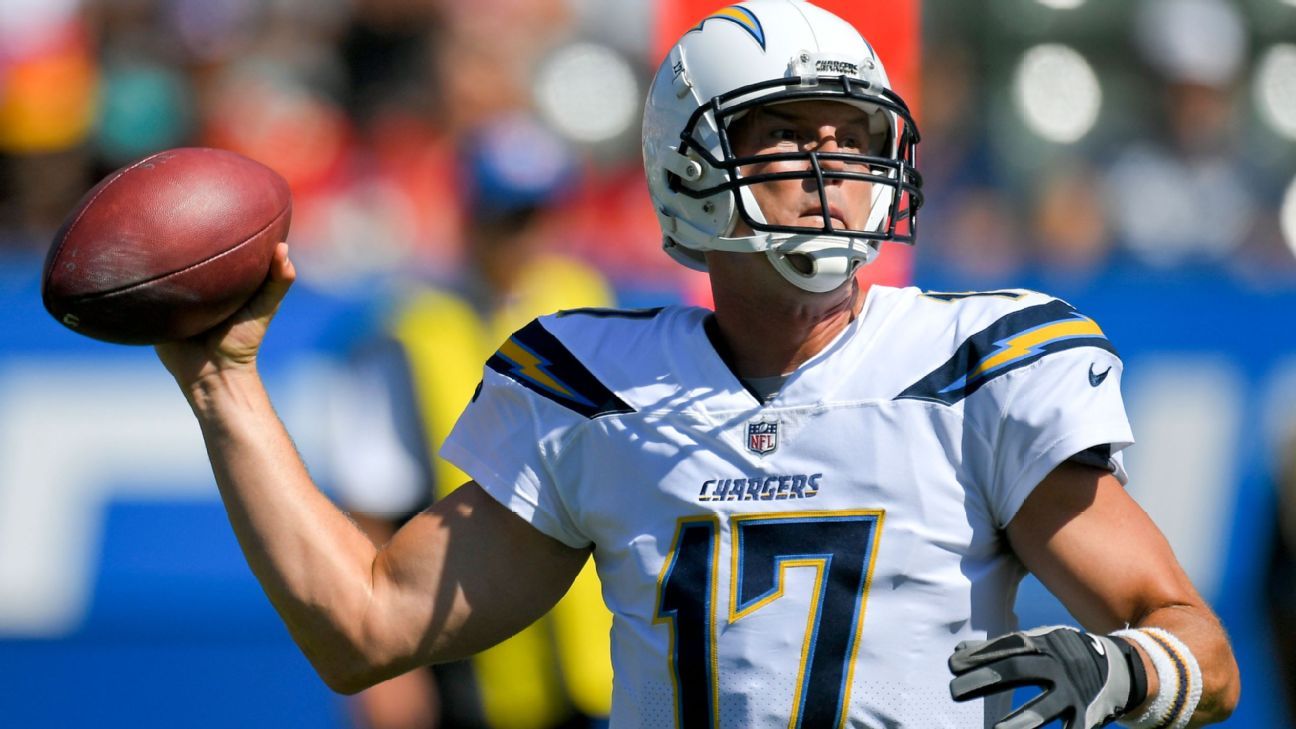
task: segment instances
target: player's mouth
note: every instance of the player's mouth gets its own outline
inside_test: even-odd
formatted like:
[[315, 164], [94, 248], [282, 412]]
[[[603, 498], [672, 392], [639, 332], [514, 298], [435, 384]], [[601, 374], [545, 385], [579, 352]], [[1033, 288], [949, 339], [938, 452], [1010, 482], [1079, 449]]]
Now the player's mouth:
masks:
[[[803, 212], [801, 217], [810, 227], [822, 227], [824, 223], [823, 207], [819, 205], [814, 205]], [[828, 212], [828, 217], [832, 229], [845, 230], [849, 227], [846, 222], [845, 216], [841, 209], [835, 205], [829, 203]]]

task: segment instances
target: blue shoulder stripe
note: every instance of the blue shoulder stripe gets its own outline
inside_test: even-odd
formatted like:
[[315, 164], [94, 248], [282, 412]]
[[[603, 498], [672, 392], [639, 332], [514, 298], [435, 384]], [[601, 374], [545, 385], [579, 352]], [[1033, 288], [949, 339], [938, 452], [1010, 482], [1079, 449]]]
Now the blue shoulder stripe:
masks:
[[1058, 299], [1010, 313], [968, 338], [948, 361], [900, 393], [895, 399], [914, 399], [953, 404], [970, 395], [986, 383], [1005, 373], [1032, 363], [1051, 353], [1077, 347], [1095, 347], [1117, 354], [1115, 349], [1094, 321], [1078, 313], [1073, 307]]
[[572, 353], [536, 319], [510, 337], [487, 362], [487, 366], [533, 391], [588, 418], [609, 414], [633, 412], [634, 409], [601, 383]]
[[596, 318], [650, 319], [655, 317], [662, 311], [664, 307], [629, 309], [602, 307], [587, 307], [583, 308], [566, 309], [556, 312], [555, 316], [560, 318], [578, 315], [590, 316]]

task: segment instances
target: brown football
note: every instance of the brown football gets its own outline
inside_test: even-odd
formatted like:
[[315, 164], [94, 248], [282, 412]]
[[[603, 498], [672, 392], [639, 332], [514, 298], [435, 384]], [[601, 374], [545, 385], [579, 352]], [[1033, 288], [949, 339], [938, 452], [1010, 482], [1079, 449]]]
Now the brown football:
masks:
[[41, 297], [47, 310], [59, 321], [78, 333], [104, 341], [127, 344], [151, 344], [194, 336], [225, 320], [242, 306], [265, 280], [276, 243], [286, 239], [291, 217], [291, 195], [287, 182], [271, 168], [232, 152], [207, 148], [180, 148], [154, 154], [109, 175], [87, 193], [64, 221], [45, 260]]

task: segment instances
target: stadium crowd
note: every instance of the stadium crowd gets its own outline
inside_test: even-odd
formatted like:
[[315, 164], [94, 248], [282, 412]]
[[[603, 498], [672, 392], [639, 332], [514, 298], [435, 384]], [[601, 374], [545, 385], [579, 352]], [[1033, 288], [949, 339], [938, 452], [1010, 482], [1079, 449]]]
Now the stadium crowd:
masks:
[[[612, 110], [615, 99], [642, 97], [651, 56], [652, 1], [482, 0], [189, 1], [185, 0], [8, 0], [0, 28], [0, 236], [6, 248], [39, 253], [79, 195], [104, 173], [152, 151], [182, 145], [220, 145], [266, 162], [290, 179], [296, 200], [293, 241], [311, 279], [341, 281], [416, 269], [450, 277], [462, 260], [463, 176], [474, 174], [465, 154], [484, 129], [534, 116], [554, 136], [504, 172], [513, 186], [555, 185], [550, 210], [563, 234], [552, 245], [581, 253], [620, 281], [678, 285], [678, 274], [657, 253], [656, 227], [644, 208], [637, 145], [637, 114]], [[1161, 266], [1219, 264], [1243, 275], [1292, 280], [1296, 230], [1279, 219], [1293, 164], [1291, 80], [1291, 3], [1169, 2], [1154, 0], [1111, 9], [1058, 0], [966, 3], [930, 0], [923, 5], [923, 168], [930, 194], [919, 264], [947, 266], [974, 281], [1003, 282], [1025, 266], [1084, 276], [1126, 258]], [[1089, 60], [1074, 69], [1057, 60], [1052, 72], [1080, 74], [1053, 97], [1054, 114], [1096, 115], [1086, 127], [1041, 132], [1031, 110], [1029, 49], [1073, 47]], [[579, 117], [608, 117], [605, 129], [580, 127]], [[1092, 101], [1085, 95], [1087, 73], [1098, 86]]]

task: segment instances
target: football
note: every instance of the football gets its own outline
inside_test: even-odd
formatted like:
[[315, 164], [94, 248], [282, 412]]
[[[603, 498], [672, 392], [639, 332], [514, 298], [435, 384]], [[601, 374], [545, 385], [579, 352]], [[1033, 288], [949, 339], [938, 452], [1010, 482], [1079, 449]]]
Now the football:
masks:
[[62, 224], [45, 259], [42, 283], [42, 302], [54, 318], [72, 330], [95, 339], [122, 344], [151, 344], [187, 338], [209, 329], [237, 311], [264, 282], [276, 244], [287, 237], [291, 215], [291, 195], [287, 182], [271, 168], [229, 151], [207, 148], [179, 148], [151, 155], [111, 174], [86, 193]]

